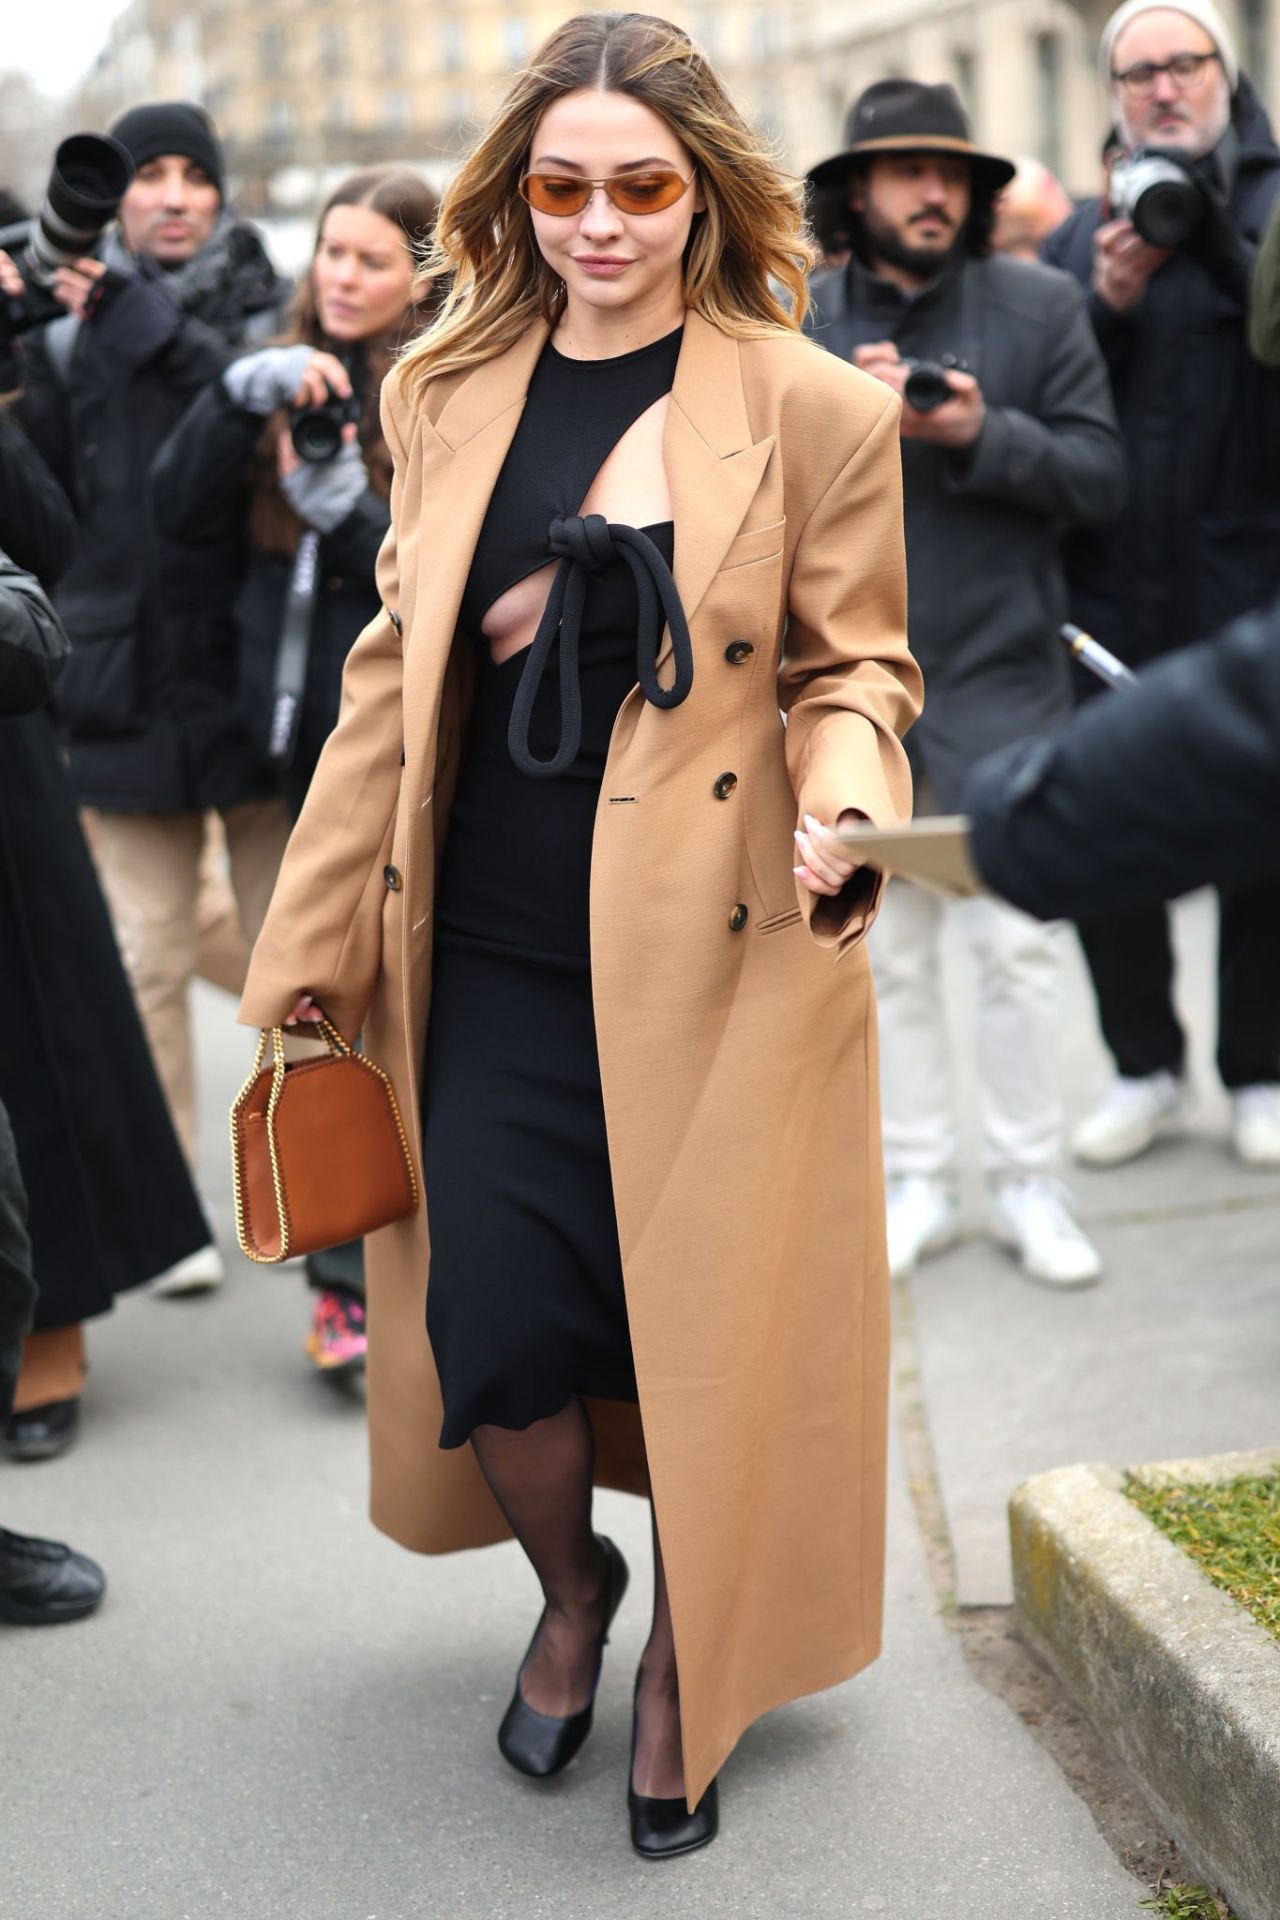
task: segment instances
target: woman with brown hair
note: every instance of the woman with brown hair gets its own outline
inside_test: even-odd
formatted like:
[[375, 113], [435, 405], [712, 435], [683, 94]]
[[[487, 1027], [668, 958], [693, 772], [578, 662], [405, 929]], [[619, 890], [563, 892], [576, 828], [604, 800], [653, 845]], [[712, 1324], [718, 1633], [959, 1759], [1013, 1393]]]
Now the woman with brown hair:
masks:
[[881, 884], [830, 843], [838, 818], [904, 819], [911, 802], [901, 736], [920, 704], [906, 641], [896, 399], [799, 337], [810, 251], [798, 198], [685, 33], [648, 15], [602, 12], [569, 20], [542, 45], [445, 194], [424, 285], [446, 287], [440, 311], [383, 388], [394, 530], [378, 564], [383, 609], [352, 649], [340, 722], [320, 761], [251, 970], [241, 1017], [263, 1025], [327, 1014], [389, 1070], [422, 1149], [426, 1212], [371, 1239], [370, 1409], [375, 1522], [411, 1548], [435, 1553], [517, 1536], [547, 1601], [498, 1735], [507, 1761], [537, 1778], [565, 1767], [589, 1731], [603, 1645], [628, 1578], [620, 1554], [591, 1530], [594, 1481], [653, 1496], [654, 1621], [637, 1681], [628, 1799], [633, 1845], [649, 1858], [689, 1851], [716, 1832], [715, 1773], [745, 1725], [770, 1706], [848, 1677], [877, 1652], [882, 1581], [887, 1305], [870, 981], [861, 945]]
[[[284, 341], [240, 357], [197, 399], [161, 451], [153, 468], [155, 516], [162, 535], [177, 545], [225, 551], [226, 601], [202, 607], [199, 619], [227, 630], [212, 642], [236, 661], [242, 711], [265, 762], [275, 767], [295, 816], [338, 713], [342, 672], [351, 641], [379, 607], [374, 566], [390, 523], [391, 458], [379, 422], [379, 388], [399, 349], [422, 327], [435, 302], [414, 297], [413, 282], [438, 209], [437, 197], [417, 173], [401, 167], [377, 167], [354, 173], [333, 191], [321, 214], [311, 266], [296, 296], [292, 325]], [[360, 1248], [351, 1244], [309, 1260], [308, 1283], [316, 1296], [306, 1351], [319, 1370], [334, 1378], [361, 1368], [367, 1343]]]

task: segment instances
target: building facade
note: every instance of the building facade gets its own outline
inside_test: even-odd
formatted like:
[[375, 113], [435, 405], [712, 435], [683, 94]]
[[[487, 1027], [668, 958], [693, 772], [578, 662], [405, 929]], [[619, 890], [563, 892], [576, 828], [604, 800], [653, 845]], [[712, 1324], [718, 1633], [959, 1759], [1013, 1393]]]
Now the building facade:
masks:
[[[363, 0], [191, 0], [130, 0], [76, 103], [84, 124], [103, 124], [125, 105], [144, 97], [195, 97], [210, 107], [227, 141], [231, 165], [248, 205], [265, 205], [282, 170], [317, 175], [375, 159], [406, 158], [444, 176], [490, 108], [506, 77], [573, 8], [562, 0]], [[693, 0], [671, 12], [708, 51], [740, 100], [778, 140], [798, 172], [839, 146], [845, 105], [865, 84], [891, 74], [954, 82], [970, 109], [980, 141], [994, 151], [1040, 157], [1077, 193], [1094, 190], [1107, 116], [1094, 62], [1098, 31], [1111, 7], [1096, 0]], [[1242, 61], [1268, 99], [1280, 98], [1280, 0], [1222, 0], [1240, 43]]]

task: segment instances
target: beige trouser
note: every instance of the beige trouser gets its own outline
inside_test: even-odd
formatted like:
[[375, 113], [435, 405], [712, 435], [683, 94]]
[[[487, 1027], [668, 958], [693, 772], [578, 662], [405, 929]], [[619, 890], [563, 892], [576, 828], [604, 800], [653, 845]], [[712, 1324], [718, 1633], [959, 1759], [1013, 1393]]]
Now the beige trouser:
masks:
[[217, 839], [218, 816], [192, 812], [147, 813], [94, 812], [89, 832], [125, 964], [181, 1144], [194, 1171], [196, 1161], [197, 1132], [194, 1054], [189, 1004], [189, 982], [200, 973], [232, 993], [240, 992], [248, 949], [262, 926], [291, 826], [284, 802], [275, 799], [242, 803], [220, 811], [225, 854]]

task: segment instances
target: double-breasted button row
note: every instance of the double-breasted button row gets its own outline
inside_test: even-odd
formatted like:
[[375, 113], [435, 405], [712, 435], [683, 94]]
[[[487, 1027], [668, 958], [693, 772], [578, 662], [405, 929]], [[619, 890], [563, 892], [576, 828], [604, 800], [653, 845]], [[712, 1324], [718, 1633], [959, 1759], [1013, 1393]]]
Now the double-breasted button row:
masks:
[[718, 776], [713, 785], [714, 796], [719, 800], [726, 800], [735, 792], [738, 782], [736, 773], [727, 770]]
[[752, 643], [742, 640], [735, 640], [724, 648], [724, 658], [729, 664], [738, 665], [746, 663], [753, 656], [754, 648]]
[[388, 889], [394, 892], [401, 890], [402, 884], [402, 877], [399, 870], [393, 865], [389, 864], [383, 868], [383, 876], [384, 882]]

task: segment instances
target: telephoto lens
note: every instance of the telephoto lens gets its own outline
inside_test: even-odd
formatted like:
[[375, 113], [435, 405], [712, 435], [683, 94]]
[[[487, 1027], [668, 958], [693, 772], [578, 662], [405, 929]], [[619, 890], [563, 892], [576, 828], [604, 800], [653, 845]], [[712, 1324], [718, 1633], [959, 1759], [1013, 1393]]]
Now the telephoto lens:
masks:
[[58, 146], [45, 199], [33, 224], [20, 267], [28, 281], [47, 288], [57, 270], [92, 252], [104, 228], [113, 219], [134, 175], [133, 161], [123, 146], [110, 137], [84, 133], [71, 136]]
[[360, 415], [359, 401], [354, 394], [344, 400], [333, 395], [330, 388], [330, 398], [324, 405], [300, 407], [290, 411], [289, 423], [293, 447], [299, 458], [309, 464], [325, 464], [334, 459], [342, 448], [344, 427], [358, 422]]
[[1114, 215], [1129, 219], [1143, 240], [1158, 248], [1175, 248], [1186, 243], [1195, 234], [1205, 215], [1205, 200], [1198, 183], [1181, 163], [1166, 154], [1140, 149], [1120, 159], [1112, 169], [1108, 194]]

